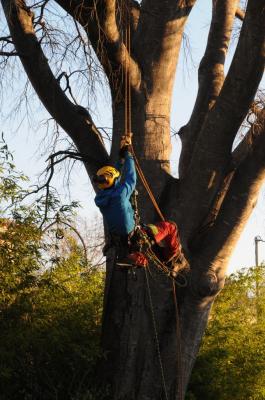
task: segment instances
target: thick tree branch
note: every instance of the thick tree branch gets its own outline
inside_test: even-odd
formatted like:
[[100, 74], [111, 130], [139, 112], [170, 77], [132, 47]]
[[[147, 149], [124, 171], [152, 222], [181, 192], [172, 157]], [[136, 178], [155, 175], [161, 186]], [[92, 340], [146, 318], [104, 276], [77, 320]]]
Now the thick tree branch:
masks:
[[[157, 197], [159, 197], [161, 188], [166, 184], [170, 170], [169, 162], [171, 150], [170, 123], [170, 117], [172, 92], [179, 52], [185, 23], [192, 8], [196, 0], [184, 1], [176, 0], [162, 1], [156, 0], [152, 1], [148, 0], [141, 1], [140, 15], [137, 29], [134, 38], [134, 52], [135, 56], [141, 65], [143, 75], [142, 96], [131, 100], [137, 104], [144, 104], [144, 113], [140, 113], [143, 106], [139, 107], [139, 115], [133, 115], [133, 129], [135, 129], [135, 135], [136, 153], [139, 158], [143, 160], [142, 165], [148, 179], [152, 179], [155, 170], [159, 177], [159, 181], [153, 182], [152, 189]], [[145, 135], [141, 134], [137, 127], [139, 121], [144, 124]]]
[[108, 0], [106, 1], [105, 2], [105, 18], [103, 22], [102, 28], [105, 34], [106, 38], [109, 42], [117, 42], [119, 39], [119, 33], [116, 22], [116, 0]]
[[265, 118], [263, 121], [263, 129], [255, 139], [252, 149], [236, 171], [232, 180], [230, 186], [215, 223], [209, 233], [205, 241], [208, 246], [204, 246], [199, 258], [201, 265], [205, 259], [210, 260], [211, 268], [218, 274], [219, 279], [223, 280], [227, 263], [231, 255], [233, 249], [256, 203], [260, 189], [265, 179]]
[[167, 93], [167, 97], [172, 97], [168, 95], [171, 92], [174, 80], [175, 72], [185, 23], [196, 0], [177, 0], [179, 1], [171, 0], [164, 2], [157, 0], [143, 0], [141, 4], [141, 9], [137, 31], [135, 37], [135, 50], [137, 59], [141, 60], [141, 65], [144, 72], [144, 79], [146, 84], [147, 94], [151, 93], [155, 95], [155, 90], [161, 98], [161, 93]]
[[[234, 175], [236, 170], [239, 166], [253, 150], [254, 146], [260, 135], [264, 129], [265, 113], [265, 108], [261, 109], [259, 104], [258, 107], [255, 102], [252, 107], [248, 119], [252, 120], [250, 128], [232, 154], [232, 158], [231, 163], [227, 168], [227, 174], [224, 179], [220, 189], [212, 205], [211, 210], [203, 224], [200, 228], [198, 233], [194, 235], [193, 243], [192, 247], [195, 248], [196, 253], [196, 246], [201, 245], [200, 241], [205, 235], [211, 226], [212, 227], [217, 217], [221, 207], [224, 199], [230, 186], [231, 181]], [[252, 121], [254, 114], [256, 119]]]
[[[81, 24], [87, 33], [97, 57], [102, 65], [109, 80], [112, 91], [117, 79], [121, 80], [122, 76], [121, 66], [129, 73], [132, 89], [139, 90], [141, 82], [141, 72], [139, 67], [133, 56], [133, 48], [131, 56], [124, 43], [122, 31], [123, 31], [123, 25], [118, 26], [116, 21], [117, 5], [115, 0], [101, 0], [96, 2], [92, 0], [75, 0], [71, 1], [63, 0], [56, 0], [56, 2], [76, 20]], [[124, 18], [122, 12], [129, 12], [128, 20], [130, 20], [131, 13], [129, 13], [131, 7], [135, 8], [134, 3], [125, 1], [119, 5], [119, 15], [120, 19]]]
[[180, 179], [184, 176], [192, 156], [192, 152], [194, 148], [194, 144], [198, 136], [208, 112], [214, 105], [223, 85], [224, 79], [224, 65], [231, 36], [234, 19], [237, 6], [239, 0], [213, 0], [212, 20], [211, 24], [205, 53], [200, 63], [198, 74], [199, 87], [195, 104], [191, 117], [187, 125], [180, 130], [180, 136], [182, 143], [182, 150], [179, 165], [179, 169]]
[[256, 203], [260, 189], [265, 179], [265, 117], [263, 113], [262, 127], [255, 135], [252, 145], [245, 158], [237, 169], [229, 174], [223, 184], [224, 194], [220, 193], [220, 204], [214, 219], [193, 239], [193, 258], [191, 261], [191, 282], [194, 292], [200, 297], [212, 297], [223, 287], [227, 265], [233, 250], [245, 226]]
[[88, 111], [85, 114], [79, 111], [84, 108], [73, 105], [64, 93], [52, 72], [44, 55], [34, 32], [33, 23], [33, 16], [26, 4], [23, 0], [1, 0], [14, 44], [17, 51], [22, 54], [21, 60], [31, 83], [42, 102], [48, 111], [53, 117], [69, 135], [79, 150], [88, 160], [85, 165], [89, 174], [93, 174], [98, 167], [107, 161], [108, 157], [100, 134], [94, 125]]
[[[195, 146], [189, 170], [181, 189], [183, 205], [180, 210], [180, 220], [184, 234], [187, 238], [191, 238], [193, 232], [202, 222], [205, 218], [209, 208], [213, 201], [227, 172], [225, 168], [231, 156], [231, 149], [236, 134], [252, 102], [263, 74], [265, 62], [265, 1], [257, 2], [253, 0], [249, 0], [245, 18], [236, 52], [226, 79], [217, 101], [207, 118]], [[183, 217], [188, 211], [189, 215], [188, 220]]]
[[0, 37], [0, 42], [4, 42], [8, 44], [13, 44], [13, 42], [11, 36], [7, 36], [3, 37]]

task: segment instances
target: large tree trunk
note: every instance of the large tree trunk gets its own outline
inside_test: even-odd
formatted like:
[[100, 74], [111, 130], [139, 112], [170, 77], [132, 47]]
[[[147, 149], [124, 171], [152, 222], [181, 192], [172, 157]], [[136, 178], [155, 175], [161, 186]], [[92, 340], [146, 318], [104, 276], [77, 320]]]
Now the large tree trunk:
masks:
[[[177, 287], [177, 296], [178, 312], [175, 311], [174, 292], [171, 279], [157, 270], [152, 264], [148, 271], [138, 270], [133, 274], [129, 271], [120, 271], [112, 265], [108, 267], [112, 272], [105, 315], [103, 343], [109, 358], [106, 368], [109, 373], [113, 386], [113, 399], [120, 399], [183, 399], [190, 375], [206, 325], [211, 302], [210, 300], [202, 302], [200, 297], [193, 293], [188, 277], [188, 286], [184, 288]], [[181, 343], [179, 346], [178, 323], [180, 327]]]
[[[112, 383], [113, 391], [111, 398], [134, 400], [183, 399], [186, 388], [207, 320], [212, 298], [205, 299], [205, 293], [200, 295], [192, 284], [190, 273], [185, 273], [186, 288], [177, 286], [183, 284], [183, 278], [176, 282], [176, 298], [172, 279], [159, 271], [153, 263], [147, 270], [141, 269], [122, 271], [116, 267], [113, 258], [113, 248], [107, 258], [107, 270], [103, 327], [103, 344], [107, 357], [107, 362], [104, 373]], [[177, 181], [171, 177], [169, 162], [171, 152], [169, 114], [170, 106], [169, 101], [171, 88], [168, 88], [168, 96], [155, 96], [155, 102], [151, 95], [147, 101], [141, 96], [133, 96], [133, 118], [132, 122], [136, 145], [135, 149], [153, 192], [158, 199], [163, 199], [163, 211], [168, 219], [174, 219], [174, 208], [172, 208], [172, 197]], [[158, 221], [159, 217], [155, 212], [150, 199], [139, 181], [139, 208], [142, 222], [148, 223]], [[114, 130], [122, 133], [124, 128], [124, 103], [115, 106], [114, 121]], [[174, 203], [178, 203], [176, 193]]]

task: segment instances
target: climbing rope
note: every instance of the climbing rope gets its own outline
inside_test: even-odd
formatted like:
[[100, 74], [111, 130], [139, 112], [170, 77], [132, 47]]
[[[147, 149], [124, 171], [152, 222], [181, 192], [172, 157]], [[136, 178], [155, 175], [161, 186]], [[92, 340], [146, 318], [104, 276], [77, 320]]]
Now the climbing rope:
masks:
[[152, 250], [153, 249], [148, 249], [150, 250], [147, 250], [146, 254], [149, 260], [160, 270], [166, 274], [166, 275], [174, 280], [176, 285], [180, 287], [185, 287], [187, 286], [187, 282], [186, 278], [182, 273], [178, 271], [177, 276], [182, 278], [183, 282], [182, 284], [180, 281], [176, 281], [172, 275], [172, 269], [169, 268], [162, 262], [161, 261]]
[[[172, 280], [172, 287], [174, 303], [175, 313], [176, 331], [177, 361], [178, 391], [178, 395], [177, 399], [183, 400], [183, 378], [181, 362], [182, 360], [181, 339], [181, 335], [180, 320], [178, 306], [176, 290], [176, 285], [183, 287], [187, 285], [187, 280], [181, 273], [177, 273], [179, 277], [181, 275], [184, 280], [184, 284], [177, 283], [173, 277]], [[153, 321], [157, 350], [160, 365], [162, 380], [164, 374], [162, 361], [159, 344], [154, 311], [148, 277], [147, 271], [145, 267], [145, 272], [148, 289], [149, 298]], [[156, 267], [164, 272], [170, 277], [171, 271], [164, 263], [163, 264], [150, 248], [146, 253], [148, 258], [154, 263]], [[164, 381], [163, 383], [166, 397], [167, 397], [166, 388]]]
[[170, 399], [168, 397], [164, 370], [161, 353], [160, 350], [159, 340], [157, 326], [155, 316], [154, 307], [152, 299], [151, 292], [148, 275], [147, 269], [145, 267], [145, 273], [147, 288], [150, 306], [152, 316], [152, 320], [155, 334], [155, 340], [157, 351], [162, 381], [162, 383], [166, 399], [166, 400]]
[[[123, 68], [123, 72], [125, 91], [125, 99], [124, 103], [125, 111], [125, 134], [131, 133], [131, 91], [130, 68], [131, 44], [131, 38], [129, 14], [129, 10], [125, 3], [123, 11], [125, 27], [125, 45], [127, 50], [127, 54], [125, 54], [125, 65]], [[183, 400], [182, 372], [181, 365], [181, 333], [179, 316], [175, 283], [175, 279], [172, 279], [174, 303], [175, 306], [176, 320], [177, 350], [178, 376], [178, 400]], [[155, 337], [163, 387], [165, 394], [166, 400], [168, 399], [164, 370], [161, 355], [158, 335], [153, 304], [152, 299], [147, 270], [145, 268], [145, 273], [152, 316], [153, 324], [155, 333]], [[162, 221], [166, 221], [153, 194], [151, 189], [145, 177], [135, 153], [133, 145], [131, 145], [132, 154], [135, 162], [137, 172], [148, 195], [157, 213]], [[169, 275], [171, 271], [155, 255], [151, 248], [149, 248], [146, 253], [147, 255], [154, 263], [158, 268]]]
[[[176, 289], [176, 285], [183, 287], [187, 285], [186, 277], [179, 272], [177, 276], [181, 276], [183, 280], [182, 284], [174, 279], [171, 274], [172, 274], [172, 270], [159, 259], [151, 248], [151, 244], [147, 234], [140, 229], [142, 228], [138, 229], [138, 234], [140, 237], [140, 251], [144, 253], [147, 257], [149, 261], [153, 264], [161, 271], [165, 274], [172, 279], [172, 288], [174, 303], [175, 312], [176, 334], [176, 343], [177, 349], [176, 349], [178, 380], [178, 400], [183, 400], [183, 376], [181, 363], [182, 359], [181, 342], [181, 334], [180, 321], [177, 298]], [[147, 268], [145, 268], [145, 274], [152, 317], [152, 319], [155, 335], [155, 339], [161, 375], [162, 382], [166, 398], [168, 398], [167, 393], [165, 379], [165, 375], [160, 349], [157, 328], [157, 326], [152, 298], [149, 282]]]
[[176, 291], [176, 283], [173, 278], [172, 280], [173, 294], [175, 310], [176, 318], [176, 326], [177, 346], [177, 361], [178, 381], [178, 399], [181, 400], [183, 399], [183, 378], [181, 361], [182, 361], [181, 357], [182, 353], [181, 346], [181, 337], [180, 320], [178, 308], [177, 298]]
[[[178, 383], [178, 388], [177, 399], [183, 400], [183, 384], [181, 364], [181, 333], [179, 321], [179, 316], [177, 300], [176, 291], [176, 282], [172, 278], [172, 283], [174, 298], [174, 304], [176, 316], [176, 325], [177, 347], [177, 361]], [[154, 307], [151, 292], [149, 280], [147, 269], [145, 267], [145, 275], [150, 306], [152, 317], [152, 321], [154, 329], [155, 335], [155, 340], [157, 351], [160, 369], [161, 373], [162, 383], [166, 399], [168, 400], [167, 387], [166, 388], [165, 374], [160, 349], [158, 333], [157, 325], [156, 321]]]
[[131, 145], [132, 153], [135, 162], [136, 168], [136, 169], [144, 187], [146, 190], [151, 200], [151, 201], [159, 216], [162, 221], [165, 221], [165, 219], [159, 207], [155, 198], [145, 177], [137, 158], [134, 150], [133, 145]]
[[130, 24], [129, 17], [129, 8], [128, 10], [125, 4], [123, 13], [124, 17], [125, 41], [124, 39], [125, 45], [125, 49], [127, 49], [127, 53], [125, 53], [125, 64], [123, 68], [123, 78], [125, 89], [125, 100], [124, 104], [125, 108], [125, 132], [130, 134], [131, 130], [131, 82], [129, 70], [130, 70], [130, 66], [131, 44]]
[[[131, 133], [132, 129], [131, 128], [131, 90], [130, 67], [131, 45], [131, 37], [129, 15], [128, 17], [129, 11], [125, 5], [124, 10], [125, 36], [125, 45], [127, 50], [127, 54], [125, 54], [125, 65], [123, 69], [123, 78], [125, 89], [124, 113], [125, 115], [125, 134]], [[159, 207], [147, 181], [142, 170], [134, 150], [133, 145], [131, 145], [132, 153], [135, 163], [137, 171], [142, 183], [146, 190], [161, 220], [166, 221]]]

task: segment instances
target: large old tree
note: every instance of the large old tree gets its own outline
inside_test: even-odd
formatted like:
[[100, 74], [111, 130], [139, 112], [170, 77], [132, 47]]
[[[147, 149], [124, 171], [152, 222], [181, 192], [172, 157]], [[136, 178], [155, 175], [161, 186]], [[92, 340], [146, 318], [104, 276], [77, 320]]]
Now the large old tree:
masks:
[[[90, 179], [99, 167], [116, 159], [120, 137], [124, 130], [124, 76], [129, 77], [131, 88], [132, 124], [135, 152], [164, 215], [178, 224], [185, 253], [190, 265], [185, 288], [177, 289], [181, 342], [176, 332], [176, 318], [171, 281], [166, 276], [156, 273], [149, 279], [154, 315], [150, 308], [150, 300], [144, 270], [137, 270], [135, 280], [131, 275], [113, 268], [111, 259], [107, 268], [105, 312], [103, 327], [103, 341], [107, 358], [104, 374], [112, 382], [112, 399], [183, 399], [202, 335], [205, 329], [212, 302], [224, 284], [226, 267], [232, 251], [252, 211], [265, 176], [265, 136], [264, 109], [254, 101], [263, 74], [265, 59], [265, 0], [249, 0], [246, 5], [236, 0], [212, 0], [212, 18], [205, 52], [198, 69], [198, 93], [190, 119], [179, 131], [182, 147], [179, 163], [179, 179], [173, 178], [170, 172], [170, 117], [173, 85], [185, 26], [196, 0], [69, 0], [44, 1], [1, 0], [10, 33], [1, 39], [3, 60], [19, 56], [30, 82], [39, 98], [52, 117], [70, 137], [78, 152], [82, 154], [84, 164]], [[100, 133], [87, 110], [72, 101], [74, 89], [69, 86], [70, 77], [59, 68], [52, 68], [46, 49], [52, 42], [53, 33], [45, 9], [56, 2], [58, 14], [72, 18], [80, 46], [88, 59], [103, 70], [111, 93], [113, 116], [113, 133], [110, 155], [106, 150]], [[236, 50], [227, 75], [224, 74], [224, 65], [235, 19], [240, 21]], [[139, 206], [142, 219], [149, 222], [157, 219], [145, 192], [140, 184]], [[250, 124], [235, 147], [234, 140], [247, 116]], [[75, 74], [94, 74], [87, 63]], [[130, 51], [124, 37], [127, 24], [130, 25]], [[65, 57], [72, 44], [65, 31]], [[63, 87], [62, 78], [66, 79], [68, 91]], [[154, 331], [154, 316], [157, 332]]]

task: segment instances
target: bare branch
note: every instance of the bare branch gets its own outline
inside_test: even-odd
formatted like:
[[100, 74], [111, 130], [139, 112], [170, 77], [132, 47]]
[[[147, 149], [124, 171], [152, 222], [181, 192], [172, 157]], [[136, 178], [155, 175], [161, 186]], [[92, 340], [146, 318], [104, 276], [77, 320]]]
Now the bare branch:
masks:
[[90, 161], [85, 163], [87, 170], [90, 175], [94, 174], [98, 167], [107, 162], [108, 157], [100, 134], [93, 123], [88, 111], [85, 116], [80, 112], [80, 108], [71, 103], [62, 90], [51, 70], [39, 44], [34, 31], [33, 22], [33, 15], [23, 0], [2, 0], [2, 3], [13, 40], [17, 51], [23, 54], [21, 58], [22, 63], [35, 90], [44, 105], [48, 111], [68, 134], [74, 142], [78, 149], [86, 152], [85, 157]]
[[61, 73], [57, 79], [57, 80], [59, 83], [62, 78], [63, 77], [64, 77], [66, 81], [66, 86], [64, 90], [65, 93], [68, 90], [71, 97], [74, 103], [78, 106], [78, 104], [72, 92], [72, 89], [71, 88], [69, 79], [71, 74], [69, 76], [65, 71]]
[[114, 43], [118, 41], [120, 37], [120, 36], [116, 22], [116, 0], [108, 0], [106, 1], [105, 2], [105, 19], [104, 17], [102, 28], [106, 37], [107, 40]]
[[34, 22], [34, 28], [37, 25], [41, 25], [42, 27], [43, 23], [43, 19], [45, 8], [49, 1], [50, 0], [45, 0], [41, 2], [39, 3], [41, 4], [34, 5], [34, 9], [37, 9], [35, 8], [40, 7], [40, 11], [39, 15], [38, 20]]
[[[46, 181], [43, 185], [37, 187], [36, 189], [26, 193], [26, 194], [19, 199], [19, 201], [23, 201], [25, 198], [38, 193], [45, 189], [46, 193], [45, 194], [45, 201], [44, 216], [40, 225], [40, 229], [46, 221], [48, 213], [49, 204], [50, 188], [51, 182], [55, 172], [54, 167], [58, 164], [69, 158], [79, 161], [84, 162], [84, 163], [91, 160], [88, 160], [80, 153], [68, 150], [58, 151], [50, 155], [46, 161], [49, 161], [49, 164], [46, 170], [48, 177]], [[62, 158], [58, 158], [56, 161], [57, 156]]]
[[8, 57], [13, 56], [19, 56], [19, 53], [15, 52], [16, 51], [10, 52], [8, 52], [0, 51], [0, 56], [4, 56]]
[[235, 14], [238, 19], [242, 21], [244, 20], [245, 16], [245, 11], [238, 7], [236, 10], [236, 14]]
[[255, 110], [255, 119], [250, 124], [250, 128], [242, 140], [232, 153], [232, 163], [231, 168], [235, 169], [236, 168], [237, 168], [242, 161], [246, 158], [248, 154], [252, 151], [255, 139], [260, 133], [263, 128], [264, 123], [265, 111], [265, 107], [262, 109]]
[[[128, 68], [132, 88], [139, 90], [141, 82], [141, 72], [133, 56], [129, 55], [128, 50], [124, 44], [122, 35], [116, 21], [116, 10], [117, 6], [115, 0], [100, 1], [96, 2], [92, 0], [76, 0], [71, 2], [64, 0], [56, 0], [57, 3], [64, 9], [77, 21], [83, 26], [88, 35], [94, 50], [99, 60], [102, 65], [109, 80], [111, 87], [114, 77], [121, 80], [122, 76], [122, 72], [120, 66], [124, 68]], [[124, 7], [127, 11], [128, 3], [124, 2]]]
[[0, 37], [0, 41], [5, 42], [9, 44], [13, 44], [13, 42], [11, 36], [7, 36], [3, 37]]
[[0, 37], [0, 56], [6, 57], [19, 56], [18, 52], [15, 51], [13, 42], [11, 36], [2, 36], [4, 37]]

